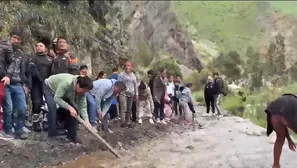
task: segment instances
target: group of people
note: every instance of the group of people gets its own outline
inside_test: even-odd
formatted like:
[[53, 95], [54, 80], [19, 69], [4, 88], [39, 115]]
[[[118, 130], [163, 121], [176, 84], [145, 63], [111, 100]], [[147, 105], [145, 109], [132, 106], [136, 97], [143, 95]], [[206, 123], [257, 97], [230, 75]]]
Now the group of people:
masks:
[[[100, 71], [95, 81], [88, 77], [88, 67], [85, 65], [80, 65], [78, 59], [70, 51], [68, 42], [66, 37], [60, 37], [51, 42], [49, 39], [41, 38], [36, 45], [35, 52], [28, 55], [23, 53], [22, 46], [22, 42], [23, 32], [21, 28], [14, 28], [10, 34], [10, 38], [5, 40], [0, 40], [0, 76], [1, 80], [0, 87], [0, 103], [1, 107], [0, 120], [0, 139], [10, 140], [14, 138], [23, 139], [27, 139], [29, 135], [30, 131], [25, 125], [27, 119], [31, 118], [33, 123], [33, 130], [38, 132], [47, 129], [49, 138], [61, 135], [66, 135], [69, 140], [73, 142], [80, 142], [77, 136], [77, 117], [82, 117], [86, 125], [96, 130], [100, 125], [103, 131], [112, 132], [108, 127], [109, 121], [120, 120], [122, 127], [130, 127], [133, 121], [141, 124], [146, 117], [151, 124], [157, 123], [166, 124], [175, 114], [184, 117], [188, 109], [195, 113], [193, 106], [194, 102], [191, 93], [191, 84], [182, 85], [179, 77], [173, 78], [173, 76], [167, 77], [167, 69], [161, 69], [158, 74], [152, 70], [147, 71], [150, 79], [148, 83], [142, 81], [137, 78], [133, 70], [133, 63], [127, 60], [124, 72], [118, 72], [117, 68], [113, 68], [113, 73], [108, 79], [104, 71]], [[32, 103], [32, 113], [28, 113], [28, 105], [30, 98]], [[43, 126], [43, 121], [47, 121], [47, 127]], [[0, 24], [0, 30], [3, 30], [3, 24]]]

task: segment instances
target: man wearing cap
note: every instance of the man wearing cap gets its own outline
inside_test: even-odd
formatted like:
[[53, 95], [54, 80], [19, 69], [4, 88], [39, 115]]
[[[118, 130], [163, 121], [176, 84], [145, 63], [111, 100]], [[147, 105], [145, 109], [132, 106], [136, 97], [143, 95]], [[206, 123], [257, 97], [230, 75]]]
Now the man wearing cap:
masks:
[[[4, 115], [3, 122], [4, 120], [3, 129], [7, 135], [12, 135], [13, 131], [13, 125], [14, 127], [15, 137], [22, 139], [28, 139], [28, 134], [23, 130], [27, 106], [25, 93], [24, 91], [28, 90], [27, 87], [28, 83], [27, 79], [25, 75], [25, 64], [23, 60], [24, 54], [20, 48], [22, 34], [22, 30], [18, 28], [14, 28], [10, 34], [10, 39], [15, 57], [14, 59], [15, 65], [14, 71], [13, 71], [9, 85], [6, 86], [6, 95], [4, 99], [3, 108], [3, 113]], [[12, 120], [13, 116], [14, 108], [17, 112], [17, 117], [15, 121], [15, 127]]]
[[[12, 46], [9, 40], [5, 39], [5, 40], [0, 39], [0, 81], [1, 79], [0, 86], [0, 106], [4, 104], [2, 104], [6, 93], [5, 90], [5, 85], [9, 85], [10, 81], [10, 79], [14, 71], [15, 67], [14, 56], [12, 48]], [[13, 139], [13, 137], [7, 134], [3, 131], [2, 130], [2, 121], [1, 123], [2, 115], [2, 110], [0, 113], [0, 139], [6, 139], [4, 140]], [[4, 22], [2, 21], [0, 21], [0, 32], [3, 30], [4, 26]]]

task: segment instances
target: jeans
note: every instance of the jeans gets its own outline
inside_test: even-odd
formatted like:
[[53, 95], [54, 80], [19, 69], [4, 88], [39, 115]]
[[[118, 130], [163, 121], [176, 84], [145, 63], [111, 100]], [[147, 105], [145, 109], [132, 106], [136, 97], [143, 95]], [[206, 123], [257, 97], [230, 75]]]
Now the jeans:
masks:
[[[96, 104], [95, 97], [89, 93], [87, 93], [88, 112], [89, 114], [89, 120], [92, 126], [95, 126], [96, 124], [97, 117]], [[102, 122], [102, 129], [105, 131], [109, 130], [108, 129], [108, 125], [109, 113], [108, 111], [103, 117]]]
[[88, 93], [86, 93], [88, 107], [87, 105], [88, 109], [89, 120], [91, 125], [94, 126], [96, 125], [96, 121], [98, 120], [96, 108], [96, 103], [95, 98], [92, 94]]
[[57, 135], [56, 125], [57, 119], [57, 109], [56, 102], [54, 100], [54, 95], [52, 91], [47, 85], [43, 84], [43, 93], [46, 103], [47, 103], [48, 111], [47, 118], [48, 116], [48, 136], [53, 136]]
[[15, 84], [11, 85], [6, 86], [6, 93], [3, 104], [3, 119], [4, 123], [3, 125], [3, 129], [5, 133], [10, 134], [12, 133], [13, 121], [13, 114], [14, 108], [17, 112], [17, 116], [16, 120], [15, 133], [20, 133], [23, 131], [22, 129], [24, 125], [25, 117], [27, 109], [26, 98], [24, 91], [21, 84]]
[[155, 119], [158, 119], [163, 120], [164, 118], [164, 103], [162, 103], [154, 102], [154, 109]]
[[2, 117], [3, 111], [2, 107], [3, 101], [5, 97], [5, 93], [6, 93], [5, 91], [5, 87], [3, 83], [1, 81], [0, 86], [0, 131], [2, 131], [2, 123], [3, 125], [2, 120], [3, 118]]
[[121, 118], [123, 122], [128, 123], [130, 122], [131, 115], [132, 111], [133, 99], [133, 97], [128, 97], [121, 94], [119, 96], [120, 110]]
[[218, 115], [221, 115], [221, 111], [220, 107], [219, 103], [220, 105], [220, 100], [221, 94], [217, 94], [219, 95], [214, 95], [214, 99], [215, 107], [217, 110]]
[[111, 120], [117, 118], [118, 117], [117, 113], [118, 115], [117, 110], [117, 104], [111, 104], [110, 109], [109, 107], [108, 113], [110, 114], [110, 118]]

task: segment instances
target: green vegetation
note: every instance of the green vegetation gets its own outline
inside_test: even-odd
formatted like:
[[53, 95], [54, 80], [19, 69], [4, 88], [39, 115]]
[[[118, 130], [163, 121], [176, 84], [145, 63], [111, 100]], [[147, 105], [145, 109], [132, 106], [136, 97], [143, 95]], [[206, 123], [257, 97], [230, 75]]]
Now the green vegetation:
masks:
[[271, 1], [270, 3], [272, 7], [276, 7], [274, 8], [281, 10], [283, 13], [288, 14], [295, 14], [297, 11], [297, 2], [291, 1]]
[[242, 52], [249, 46], [253, 46], [254, 44], [258, 44], [258, 39], [259, 32], [257, 28], [257, 22], [258, 8], [256, 2], [241, 2], [229, 1], [231, 2], [221, 1], [172, 1], [172, 8], [176, 13], [178, 18], [183, 24], [188, 31], [194, 38], [201, 39], [207, 39], [215, 43], [225, 51], [235, 50]]

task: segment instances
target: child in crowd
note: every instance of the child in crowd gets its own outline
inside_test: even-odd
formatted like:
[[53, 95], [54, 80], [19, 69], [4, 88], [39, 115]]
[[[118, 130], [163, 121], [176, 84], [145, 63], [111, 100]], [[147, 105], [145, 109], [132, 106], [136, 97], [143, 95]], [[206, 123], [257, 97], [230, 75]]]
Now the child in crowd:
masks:
[[192, 85], [190, 82], [189, 84], [185, 84], [187, 85], [182, 89], [181, 95], [180, 102], [182, 108], [183, 114], [183, 118], [188, 122], [190, 122], [191, 116], [193, 117], [194, 116], [190, 114], [190, 110], [194, 115], [196, 113], [194, 109], [194, 102], [192, 96], [191, 89]]

